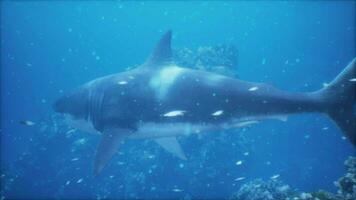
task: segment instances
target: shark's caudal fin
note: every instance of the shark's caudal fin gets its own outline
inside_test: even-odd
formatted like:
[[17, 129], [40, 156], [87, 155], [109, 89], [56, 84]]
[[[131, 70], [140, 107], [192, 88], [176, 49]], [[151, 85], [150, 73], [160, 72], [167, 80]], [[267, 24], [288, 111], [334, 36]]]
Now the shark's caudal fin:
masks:
[[342, 72], [327, 86], [315, 93], [321, 98], [323, 102], [326, 106], [325, 111], [329, 116], [338, 126], [343, 132], [350, 141], [356, 146], [356, 117], [354, 107], [353, 107], [356, 101], [356, 58], [354, 58]]

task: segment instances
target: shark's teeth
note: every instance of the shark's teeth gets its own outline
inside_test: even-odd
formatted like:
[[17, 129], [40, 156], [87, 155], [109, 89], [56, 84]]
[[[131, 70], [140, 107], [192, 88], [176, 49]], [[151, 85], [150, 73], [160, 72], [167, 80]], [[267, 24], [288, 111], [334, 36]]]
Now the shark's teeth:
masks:
[[257, 86], [255, 86], [248, 89], [250, 91], [255, 91], [259, 89]]
[[165, 117], [170, 117], [183, 116], [186, 111], [182, 110], [176, 110], [168, 112], [163, 115]]
[[225, 112], [222, 110], [217, 110], [219, 111], [216, 111], [210, 115], [214, 116], [219, 116], [223, 114]]

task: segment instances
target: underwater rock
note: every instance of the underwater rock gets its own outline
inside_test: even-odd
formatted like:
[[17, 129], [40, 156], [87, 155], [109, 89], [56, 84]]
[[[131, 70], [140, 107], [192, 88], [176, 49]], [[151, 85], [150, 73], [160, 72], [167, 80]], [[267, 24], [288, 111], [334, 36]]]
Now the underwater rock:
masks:
[[236, 47], [232, 45], [219, 45], [215, 46], [203, 46], [193, 50], [188, 48], [177, 49], [173, 51], [175, 61], [179, 66], [208, 71], [228, 76], [237, 77], [236, 70], [238, 63], [238, 51]]

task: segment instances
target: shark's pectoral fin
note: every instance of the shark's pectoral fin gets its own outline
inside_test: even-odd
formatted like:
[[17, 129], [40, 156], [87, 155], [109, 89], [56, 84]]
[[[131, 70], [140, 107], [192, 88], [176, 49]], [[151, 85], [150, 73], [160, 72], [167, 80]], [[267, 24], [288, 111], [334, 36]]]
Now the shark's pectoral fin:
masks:
[[185, 160], [187, 159], [180, 145], [175, 137], [162, 137], [164, 138], [159, 138], [155, 139], [155, 143], [156, 142], [167, 151], [173, 154], [181, 159]]
[[97, 149], [94, 162], [94, 174], [97, 175], [100, 173], [107, 163], [116, 152], [118, 147], [120, 144], [126, 131], [128, 130], [118, 129], [112, 129], [114, 130], [107, 131], [103, 131], [101, 140]]

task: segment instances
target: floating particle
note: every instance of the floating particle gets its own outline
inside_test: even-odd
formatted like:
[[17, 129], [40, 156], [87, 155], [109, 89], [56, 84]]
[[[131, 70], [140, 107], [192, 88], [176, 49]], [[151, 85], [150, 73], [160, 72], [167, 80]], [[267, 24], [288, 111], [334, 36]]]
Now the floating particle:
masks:
[[41, 103], [45, 104], [46, 102], [47, 104], [47, 100], [45, 99], [41, 99]]
[[210, 115], [214, 116], [219, 116], [223, 114], [223, 110], [219, 110], [217, 111], [216, 111]]
[[176, 111], [171, 111], [167, 113], [166, 113], [162, 116], [169, 117], [183, 116], [186, 111], [180, 110], [174, 110]]
[[261, 63], [262, 65], [266, 64], [266, 58], [263, 58]]
[[271, 176], [270, 179], [276, 179], [280, 177], [280, 175], [278, 174]]
[[118, 84], [120, 85], [124, 85], [128, 83], [127, 81], [119, 81]]
[[348, 80], [351, 82], [356, 82], [356, 78], [352, 78]]
[[29, 120], [23, 120], [19, 122], [20, 124], [28, 126], [32, 126], [36, 124], [35, 123]]
[[330, 129], [328, 128], [330, 127], [324, 127], [321, 129], [326, 130]]
[[325, 87], [329, 86], [329, 83], [325, 83], [325, 82], [321, 85], [324, 87]]
[[69, 179], [67, 182], [66, 180], [66, 185], [69, 185], [71, 181]]
[[310, 138], [310, 134], [309, 136], [308, 134], [304, 136], [305, 139], [309, 139]]
[[243, 152], [245, 153], [242, 155], [247, 156], [249, 155], [249, 152]]
[[235, 163], [237, 166], [242, 165], [243, 161], [241, 160], [240, 160]]
[[257, 86], [255, 86], [248, 89], [250, 91], [255, 91], [259, 89]]
[[180, 168], [183, 168], [184, 166], [183, 162], [182, 164], [181, 162], [179, 165]]
[[100, 60], [100, 56], [96, 56], [95, 58], [96, 60]]
[[295, 60], [296, 63], [299, 63], [300, 61], [299, 57], [298, 59], [297, 57]]
[[26, 66], [31, 67], [33, 65], [30, 63], [26, 63]]
[[72, 28], [68, 28], [68, 32], [72, 32], [73, 31]]
[[247, 178], [243, 177], [239, 177], [234, 180], [236, 181], [241, 181]]
[[79, 179], [77, 182], [78, 184], [82, 182], [83, 180], [83, 178]]

